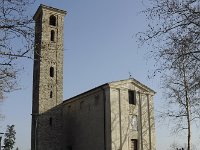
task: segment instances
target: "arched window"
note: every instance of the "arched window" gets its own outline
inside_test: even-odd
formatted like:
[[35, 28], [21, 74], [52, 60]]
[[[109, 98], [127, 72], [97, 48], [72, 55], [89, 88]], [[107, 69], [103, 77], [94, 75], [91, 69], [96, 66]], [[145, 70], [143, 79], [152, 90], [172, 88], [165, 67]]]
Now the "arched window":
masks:
[[54, 68], [52, 67], [50, 67], [50, 77], [54, 77]]
[[56, 26], [56, 17], [53, 15], [50, 16], [49, 24], [53, 26]]
[[51, 39], [50, 37], [51, 41], [55, 41], [55, 31], [53, 30], [51, 30]]
[[54, 97], [53, 96], [53, 92], [51, 90], [50, 92], [50, 98]]

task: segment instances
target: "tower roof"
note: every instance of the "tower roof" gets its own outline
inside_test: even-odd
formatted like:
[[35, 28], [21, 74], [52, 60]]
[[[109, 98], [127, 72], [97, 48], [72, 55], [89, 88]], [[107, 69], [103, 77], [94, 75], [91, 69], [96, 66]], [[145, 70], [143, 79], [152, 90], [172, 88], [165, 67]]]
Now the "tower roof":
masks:
[[56, 12], [62, 14], [66, 15], [67, 13], [68, 12], [60, 9], [59, 9], [49, 6], [45, 6], [47, 5], [40, 4], [40, 5], [37, 10], [34, 16], [33, 17], [34, 20], [36, 20], [37, 16], [41, 11], [43, 9], [44, 9]]

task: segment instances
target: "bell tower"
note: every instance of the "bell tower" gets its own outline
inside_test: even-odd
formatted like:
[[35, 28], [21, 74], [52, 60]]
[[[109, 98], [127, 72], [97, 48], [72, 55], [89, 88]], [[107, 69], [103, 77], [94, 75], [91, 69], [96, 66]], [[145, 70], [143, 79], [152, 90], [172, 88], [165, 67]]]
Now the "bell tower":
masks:
[[32, 150], [39, 150], [38, 145], [42, 131], [45, 131], [45, 126], [47, 125], [43, 125], [41, 120], [45, 118], [41, 116], [57, 106], [62, 103], [63, 99], [63, 57], [64, 53], [63, 40], [63, 36], [64, 18], [67, 12], [65, 11], [47, 6], [43, 5], [40, 5], [33, 18], [35, 21], [35, 43], [34, 58], [33, 81], [33, 89], [32, 112]]
[[33, 113], [42, 113], [61, 103], [63, 100], [63, 35], [64, 17], [66, 12], [61, 10], [50, 7], [41, 4], [34, 16], [35, 24], [35, 47], [34, 56], [33, 91]]

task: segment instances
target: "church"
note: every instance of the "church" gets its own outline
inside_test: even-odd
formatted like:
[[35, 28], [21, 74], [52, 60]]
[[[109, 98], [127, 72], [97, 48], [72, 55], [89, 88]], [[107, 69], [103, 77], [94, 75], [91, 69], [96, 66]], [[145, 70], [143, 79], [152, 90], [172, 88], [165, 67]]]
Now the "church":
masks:
[[31, 150], [156, 150], [155, 139], [155, 131], [153, 99], [155, 92], [151, 89], [133, 78], [106, 83], [69, 99], [63, 100], [63, 59], [64, 54], [63, 37], [64, 18], [67, 13], [62, 10], [44, 5], [40, 5], [33, 18], [35, 21], [35, 42], [34, 57], [33, 80], [32, 120], [31, 143]]

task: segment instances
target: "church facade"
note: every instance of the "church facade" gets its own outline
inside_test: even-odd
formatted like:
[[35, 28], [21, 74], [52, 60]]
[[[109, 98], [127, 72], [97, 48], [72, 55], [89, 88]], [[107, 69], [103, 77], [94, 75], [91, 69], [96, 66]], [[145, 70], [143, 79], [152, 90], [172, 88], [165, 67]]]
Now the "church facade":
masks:
[[69, 99], [63, 101], [63, 54], [64, 56], [63, 35], [64, 19], [66, 12], [58, 9], [43, 5], [40, 5], [34, 16], [35, 24], [35, 43], [34, 60], [33, 83], [32, 119], [31, 150], [155, 150], [155, 131], [154, 116], [153, 97], [155, 92], [151, 89], [133, 78], [107, 83], [85, 92]]

